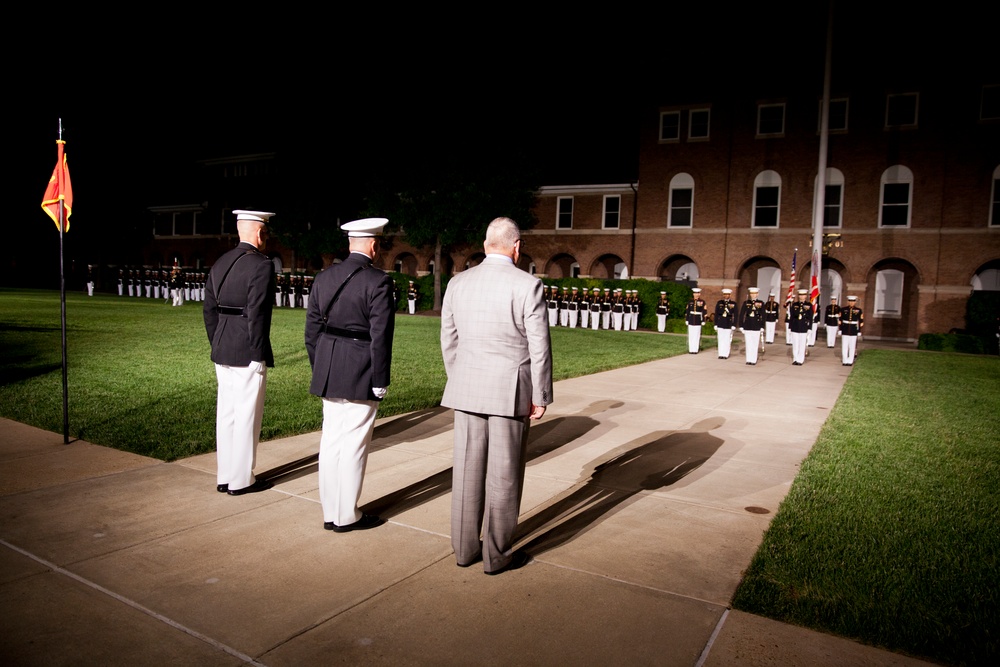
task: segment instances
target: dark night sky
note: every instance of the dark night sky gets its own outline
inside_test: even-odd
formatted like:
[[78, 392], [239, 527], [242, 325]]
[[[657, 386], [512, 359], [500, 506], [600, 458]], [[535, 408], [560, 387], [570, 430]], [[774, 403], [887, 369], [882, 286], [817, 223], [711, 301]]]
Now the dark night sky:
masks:
[[[339, 17], [248, 15], [213, 23], [200, 16], [167, 16], [105, 33], [70, 22], [60, 49], [40, 47], [20, 56], [7, 84], [6, 162], [13, 175], [7, 182], [14, 200], [6, 218], [15, 242], [58, 246], [58, 233], [38, 205], [54, 163], [58, 119], [62, 117], [75, 198], [71, 235], [112, 233], [148, 205], [177, 202], [152, 201], [150, 183], [167, 184], [186, 161], [277, 148], [317, 164], [316, 179], [303, 184], [303, 196], [323, 197], [327, 182], [351, 182], [373, 169], [427, 163], [450, 146], [472, 147], [485, 158], [520, 144], [532, 148], [531, 160], [542, 167], [544, 185], [635, 179], [637, 104], [697, 80], [709, 91], [752, 84], [770, 71], [820, 81], [826, 10], [818, 3], [778, 1], [726, 12], [708, 5], [651, 16], [633, 7], [628, 16], [549, 19], [509, 12], [471, 22], [456, 16], [392, 16], [373, 23]], [[886, 42], [889, 31], [906, 42], [909, 54], [929, 60], [956, 37], [942, 16], [917, 29], [912, 8], [902, 17], [855, 0], [839, 0], [835, 47], [844, 59], [863, 52], [873, 64], [872, 76], [899, 57]], [[960, 0], [949, 17], [976, 29], [995, 24], [961, 6], [978, 7]]]

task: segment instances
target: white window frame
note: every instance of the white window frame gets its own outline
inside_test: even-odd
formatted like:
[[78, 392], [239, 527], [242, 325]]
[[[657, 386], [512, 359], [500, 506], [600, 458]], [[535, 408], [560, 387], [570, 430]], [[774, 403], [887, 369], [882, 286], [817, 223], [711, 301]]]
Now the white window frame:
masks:
[[[835, 203], [837, 216], [836, 224], [826, 224], [826, 214], [832, 206], [828, 198], [824, 196], [824, 204], [823, 225], [824, 229], [837, 229], [842, 227], [843, 217], [844, 177], [842, 172], [836, 168], [828, 167], [826, 171], [826, 187], [839, 186], [839, 200]], [[814, 208], [818, 198], [818, 175], [814, 180]]]
[[[756, 127], [757, 131], [756, 136], [759, 138], [783, 137], [785, 133], [786, 115], [786, 105], [783, 101], [779, 103], [758, 103], [757, 123]], [[779, 131], [766, 133], [761, 131], [761, 114], [764, 109], [778, 108], [781, 107], [781, 127]]]
[[[670, 111], [660, 111], [660, 117], [659, 128], [658, 132], [659, 136], [659, 141], [662, 143], [679, 143], [681, 135], [681, 114], [680, 110], [674, 110]], [[663, 121], [665, 116], [672, 116], [676, 117], [676, 136], [665, 137]]]
[[[759, 173], [755, 179], [752, 207], [752, 218], [751, 227], [763, 229], [776, 229], [780, 227], [781, 189], [781, 178], [779, 174], [772, 170], [767, 170]], [[775, 210], [775, 224], [758, 226], [757, 221], [758, 203], [757, 205], [758, 193], [759, 188], [772, 188], [776, 187], [778, 191], [777, 204], [774, 206]]]
[[[572, 196], [557, 196], [556, 224], [555, 227], [558, 230], [569, 229], [573, 229], [574, 197]], [[562, 211], [562, 204], [568, 200], [569, 211]], [[566, 216], [568, 216], [569, 225], [563, 225], [562, 222]]]
[[[669, 186], [668, 215], [667, 226], [685, 229], [689, 229], [693, 228], [694, 186], [694, 179], [688, 173], [678, 173], [672, 177]], [[675, 207], [674, 202], [674, 192], [677, 190], [689, 190], [691, 194], [690, 204], [686, 207]], [[675, 224], [673, 219], [675, 210], [687, 209], [688, 213], [688, 224]]]
[[[914, 129], [918, 127], [919, 111], [919, 93], [912, 92], [906, 93], [891, 93], [886, 95], [885, 122], [885, 129]], [[914, 108], [912, 122], [895, 124], [890, 124], [890, 108], [893, 101], [901, 100], [904, 98], [913, 98], [914, 104]]]
[[[687, 138], [689, 142], [693, 142], [708, 141], [710, 137], [711, 113], [711, 108], [693, 108], [688, 111], [688, 133]], [[693, 132], [695, 115], [703, 113], [708, 117], [705, 125], [705, 135], [695, 135]]]
[[[603, 199], [602, 214], [602, 229], [620, 229], [621, 223], [621, 195], [604, 195]], [[614, 213], [615, 218], [613, 226], [609, 225], [609, 214], [608, 203], [611, 199], [617, 201], [617, 209]]]
[[[906, 228], [911, 227], [913, 192], [913, 175], [910, 169], [902, 165], [895, 165], [885, 170], [881, 176], [879, 206], [878, 227], [887, 229]], [[905, 204], [887, 204], [885, 200], [886, 185], [908, 184], [908, 199], [906, 203], [906, 225], [883, 225], [883, 219], [884, 210], [888, 206], [901, 206]]]
[[895, 269], [884, 269], [877, 272], [874, 311], [874, 316], [878, 318], [899, 319], [903, 316], [901, 311], [903, 299], [904, 275], [902, 271]]
[[[828, 125], [828, 132], [838, 134], [847, 134], [849, 126], [849, 116], [850, 112], [849, 103], [849, 98], [846, 97], [842, 98], [834, 98], [830, 99], [830, 105], [831, 111], [835, 104], [839, 104], [843, 103], [844, 107], [844, 123], [842, 127], [835, 127], [831, 124]], [[817, 129], [817, 134], [821, 132], [822, 128], [822, 98], [818, 104]], [[832, 112], [829, 119], [832, 120]]]

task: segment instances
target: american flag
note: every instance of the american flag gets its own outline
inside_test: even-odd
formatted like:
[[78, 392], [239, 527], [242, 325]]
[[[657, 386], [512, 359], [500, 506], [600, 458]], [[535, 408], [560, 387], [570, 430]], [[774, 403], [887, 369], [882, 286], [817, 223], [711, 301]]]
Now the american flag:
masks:
[[790, 282], [785, 302], [786, 308], [790, 306], [790, 303], [794, 301], [795, 296], [796, 278], [796, 262], [797, 248], [794, 253], [791, 267]]

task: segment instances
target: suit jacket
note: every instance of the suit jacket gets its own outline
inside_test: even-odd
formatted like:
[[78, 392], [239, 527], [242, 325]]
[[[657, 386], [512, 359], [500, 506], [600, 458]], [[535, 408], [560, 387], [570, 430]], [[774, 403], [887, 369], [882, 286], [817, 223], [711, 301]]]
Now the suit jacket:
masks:
[[[351, 400], [380, 400], [372, 393], [372, 387], [389, 387], [395, 316], [394, 282], [387, 273], [371, 266], [372, 260], [365, 255], [354, 252], [347, 259], [320, 272], [313, 281], [306, 318], [305, 343], [312, 368], [310, 393], [321, 397]], [[349, 282], [331, 308], [331, 303], [338, 289], [351, 273], [359, 270]], [[357, 337], [326, 332], [324, 326], [357, 333]]]
[[[263, 362], [273, 368], [274, 360], [269, 334], [274, 300], [275, 273], [273, 263], [249, 243], [241, 242], [237, 247], [224, 254], [212, 267], [205, 288], [205, 298], [203, 304], [203, 316], [211, 349], [211, 359], [215, 364], [247, 367], [251, 361]], [[229, 309], [242, 309], [242, 314], [219, 313], [219, 306]]]
[[441, 345], [447, 379], [441, 405], [470, 413], [515, 417], [528, 416], [532, 405], [545, 406], [553, 401], [551, 348], [543, 285], [540, 280], [517, 268], [510, 262], [500, 257], [488, 256], [480, 265], [458, 273], [449, 281], [443, 302], [441, 320]]

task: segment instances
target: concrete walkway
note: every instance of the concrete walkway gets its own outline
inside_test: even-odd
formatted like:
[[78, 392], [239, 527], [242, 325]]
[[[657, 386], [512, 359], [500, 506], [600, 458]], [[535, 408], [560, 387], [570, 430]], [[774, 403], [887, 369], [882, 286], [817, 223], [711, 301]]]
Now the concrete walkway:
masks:
[[319, 433], [261, 443], [256, 470], [263, 477], [279, 472], [273, 490], [234, 498], [215, 491], [214, 453], [168, 463], [78, 441], [64, 446], [61, 435], [0, 419], [0, 661], [7, 665], [470, 665], [839, 665], [926, 665], [918, 660], [727, 609], [731, 597], [852, 369], [841, 365], [838, 351], [812, 347], [805, 366], [791, 366], [790, 349], [779, 339], [755, 367], [745, 365], [739, 344], [729, 360], [719, 360], [715, 349], [557, 383], [547, 417], [532, 427], [519, 542], [535, 557], [528, 566], [492, 578], [478, 567], [457, 568], [449, 545], [451, 411], [437, 409], [379, 421], [364, 490], [364, 509], [389, 519], [377, 530], [340, 534], [323, 530], [315, 462]]

